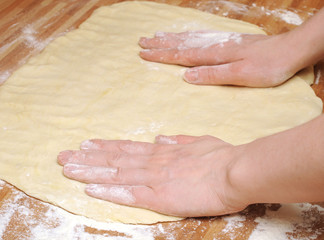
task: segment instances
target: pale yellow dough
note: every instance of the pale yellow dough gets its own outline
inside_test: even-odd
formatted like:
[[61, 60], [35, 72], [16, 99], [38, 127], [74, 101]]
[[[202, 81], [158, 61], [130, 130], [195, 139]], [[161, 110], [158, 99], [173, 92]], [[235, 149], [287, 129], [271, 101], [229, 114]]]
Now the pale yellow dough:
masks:
[[77, 29], [53, 41], [41, 54], [32, 58], [11, 77], [0, 89], [0, 177], [16, 186], [32, 196], [59, 206], [71, 212], [102, 221], [118, 221], [130, 223], [153, 223], [159, 221], [169, 221], [178, 219], [146, 210], [121, 206], [88, 197], [84, 192], [84, 184], [65, 178], [62, 174], [62, 167], [57, 164], [56, 159], [58, 152], [67, 149], [78, 149], [81, 141], [91, 138], [114, 139], [129, 139], [152, 142], [157, 134], [167, 134], [212, 135], [234, 144], [240, 144], [299, 125], [319, 115], [322, 110], [322, 102], [316, 96], [305, 80], [312, 81], [312, 73], [308, 71], [304, 77], [299, 74], [280, 87], [265, 89], [254, 89], [239, 87], [196, 86], [185, 83], [182, 79], [183, 67], [147, 62], [141, 59], [138, 55], [140, 48], [137, 43], [141, 36], [152, 36], [157, 31], [182, 31], [204, 29], [264, 34], [258, 27], [247, 23], [217, 16], [191, 9], [146, 2], [126, 2], [97, 9], [92, 16]]

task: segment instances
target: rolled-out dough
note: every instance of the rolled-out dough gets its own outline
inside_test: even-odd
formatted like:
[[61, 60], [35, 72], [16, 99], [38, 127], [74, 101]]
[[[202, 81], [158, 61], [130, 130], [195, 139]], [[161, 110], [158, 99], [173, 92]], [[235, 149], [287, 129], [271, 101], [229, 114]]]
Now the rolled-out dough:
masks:
[[62, 167], [57, 164], [56, 157], [60, 151], [68, 149], [77, 149], [81, 141], [91, 138], [114, 139], [129, 139], [152, 142], [156, 134], [167, 134], [212, 135], [234, 144], [240, 144], [293, 127], [308, 121], [322, 113], [322, 102], [316, 96], [305, 80], [312, 81], [312, 72], [303, 72], [279, 87], [264, 89], [222, 86], [196, 86], [185, 83], [181, 77], [184, 67], [167, 65], [143, 61], [138, 55], [140, 48], [137, 43], [141, 36], [152, 36], [157, 31], [169, 31], [174, 32], [203, 29], [263, 34], [264, 32], [252, 24], [221, 17], [191, 9], [146, 2], [125, 2], [96, 10], [90, 18], [77, 29], [55, 40], [40, 54], [32, 58], [22, 67], [14, 73], [0, 89], [0, 177], [16, 186], [30, 195], [59, 206], [71, 212], [102, 221], [118, 221], [132, 223], [153, 223], [159, 221], [169, 221], [178, 219], [146, 210], [121, 206], [89, 197], [84, 192], [84, 184], [65, 178], [62, 174]]

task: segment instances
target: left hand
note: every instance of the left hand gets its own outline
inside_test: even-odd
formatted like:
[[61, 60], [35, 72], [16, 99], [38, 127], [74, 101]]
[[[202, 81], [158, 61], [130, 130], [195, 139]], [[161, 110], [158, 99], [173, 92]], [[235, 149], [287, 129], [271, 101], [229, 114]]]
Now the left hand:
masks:
[[193, 216], [215, 216], [239, 211], [244, 209], [248, 204], [232, 188], [228, 178], [228, 173], [233, 157], [233, 150], [234, 146], [214, 137], [209, 136], [197, 137], [179, 135], [177, 136], [157, 136], [155, 144], [141, 142], [125, 141], [90, 140], [81, 143], [81, 151], [65, 151], [60, 153], [58, 157], [59, 164], [64, 165], [64, 176], [87, 184], [86, 193], [93, 197], [125, 205], [145, 208], [166, 214], [184, 217]]
[[189, 83], [201, 85], [236, 85], [254, 87], [270, 87], [280, 85], [296, 73], [300, 69], [297, 63], [300, 61], [298, 53], [294, 48], [293, 38], [287, 33], [271, 36], [256, 34], [243, 34], [232, 32], [208, 31], [189, 31], [180, 33], [171, 33], [159, 32], [152, 38], [142, 37], [139, 41], [139, 45], [145, 49], [140, 52], [140, 57], [149, 61], [171, 64], [175, 64], [189, 67], [184, 74], [184, 80]]

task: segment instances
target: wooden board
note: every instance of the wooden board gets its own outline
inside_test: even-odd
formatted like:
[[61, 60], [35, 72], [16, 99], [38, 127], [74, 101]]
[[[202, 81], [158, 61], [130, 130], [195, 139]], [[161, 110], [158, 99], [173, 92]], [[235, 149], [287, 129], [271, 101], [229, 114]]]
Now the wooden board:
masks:
[[[86, 220], [76, 217], [72, 214], [60, 211], [56, 208], [24, 194], [9, 184], [0, 182], [0, 238], [5, 239], [34, 239], [36, 231], [43, 232], [44, 236], [42, 239], [67, 239], [73, 236], [73, 239], [96, 239], [100, 236], [112, 239], [119, 237], [118, 239], [140, 239], [147, 234], [149, 239], [247, 239], [258, 225], [257, 220], [267, 212], [274, 216], [280, 205], [254, 205], [234, 217], [225, 219], [220, 217], [210, 218], [188, 219], [176, 222], [155, 224], [148, 226], [135, 226], [125, 225], [126, 230], [120, 225], [113, 225], [100, 228]], [[118, 1], [90, 0], [0, 0], [0, 82], [5, 80], [13, 71], [21, 66], [29, 57], [39, 53], [50, 41], [67, 32], [78, 27], [97, 8], [104, 5], [109, 5]], [[323, 0], [291, 0], [273, 1], [269, 0], [193, 1], [162, 1], [175, 5], [195, 8], [228, 17], [247, 21], [258, 25], [271, 35], [294, 29], [298, 24], [284, 17], [288, 12], [298, 15], [303, 21], [310, 17], [320, 9], [324, 4]], [[296, 239], [324, 239], [324, 213], [313, 208], [305, 213], [305, 224], [310, 218], [310, 224], [296, 227], [295, 231], [286, 235]], [[324, 100], [324, 62], [315, 65], [316, 82], [312, 87], [318, 96]], [[73, 220], [74, 222], [69, 226], [61, 226]], [[60, 230], [68, 231], [59, 236]], [[139, 235], [135, 233], [142, 231]]]

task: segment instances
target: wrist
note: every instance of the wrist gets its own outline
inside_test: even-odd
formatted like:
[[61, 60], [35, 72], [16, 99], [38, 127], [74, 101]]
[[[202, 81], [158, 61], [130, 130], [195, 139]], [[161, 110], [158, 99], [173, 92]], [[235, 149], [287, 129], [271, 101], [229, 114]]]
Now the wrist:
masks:
[[292, 71], [297, 72], [302, 69], [308, 66], [316, 64], [319, 61], [324, 58], [324, 44], [323, 40], [324, 36], [324, 32], [322, 26], [322, 22], [324, 18], [324, 8], [320, 12], [300, 26], [289, 32], [282, 34], [283, 40], [284, 43], [289, 52], [290, 62], [292, 63], [291, 67]]
[[246, 145], [233, 146], [230, 155], [231, 155], [230, 160], [226, 167], [226, 186], [224, 190], [225, 202], [231, 206], [235, 207], [241, 206], [242, 209], [249, 205], [255, 203], [251, 198], [250, 193], [251, 192], [248, 188], [249, 185], [248, 180], [249, 180], [247, 176], [245, 176], [247, 172], [245, 168], [245, 164], [244, 164], [246, 156]]
[[286, 68], [287, 73], [291, 76], [295, 75], [299, 71], [308, 66], [312, 65], [312, 61], [310, 61], [310, 55], [308, 49], [308, 45], [300, 35], [304, 34], [300, 29], [296, 29], [289, 32], [278, 35], [279, 41], [281, 44], [281, 62], [279, 58], [280, 64]]
[[268, 171], [259, 159], [262, 158], [262, 150], [258, 147], [260, 140], [256, 140], [249, 143], [236, 146], [235, 149], [232, 163], [228, 171], [228, 177], [231, 188], [232, 194], [236, 199], [240, 199], [241, 202], [247, 205], [258, 203], [263, 203], [267, 194], [266, 195], [265, 188], [265, 184], [267, 184], [267, 180], [266, 173], [263, 171]]

